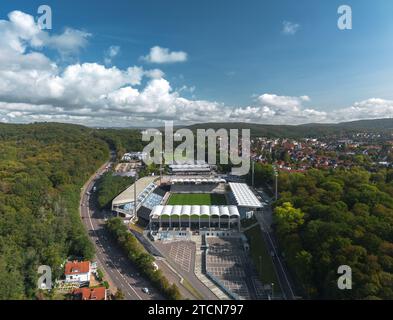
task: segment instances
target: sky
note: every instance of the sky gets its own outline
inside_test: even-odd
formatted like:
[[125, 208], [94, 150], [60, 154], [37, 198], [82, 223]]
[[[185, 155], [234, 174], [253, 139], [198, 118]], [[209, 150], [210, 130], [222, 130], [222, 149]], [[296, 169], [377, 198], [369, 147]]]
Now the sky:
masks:
[[[393, 2], [389, 0], [277, 0], [273, 1], [255, 0], [236, 1], [232, 0], [151, 0], [137, 1], [127, 0], [96, 1], [84, 0], [28, 1], [22, 0], [2, 0], [0, 8], [0, 122], [21, 123], [41, 121], [53, 121], [77, 123], [92, 126], [156, 126], [171, 119], [177, 124], [236, 121], [273, 124], [298, 124], [316, 122], [322, 123], [393, 117]], [[346, 4], [352, 8], [352, 30], [340, 30], [337, 25], [339, 6]], [[50, 6], [52, 13], [52, 27], [49, 31], [40, 26], [38, 8], [43, 4]]]

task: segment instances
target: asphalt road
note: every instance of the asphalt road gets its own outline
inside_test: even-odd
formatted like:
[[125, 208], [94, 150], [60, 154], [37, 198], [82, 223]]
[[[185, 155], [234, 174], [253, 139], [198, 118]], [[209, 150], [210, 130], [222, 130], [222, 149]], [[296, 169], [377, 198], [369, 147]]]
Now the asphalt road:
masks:
[[[90, 237], [96, 248], [96, 259], [98, 267], [103, 270], [107, 281], [113, 286], [122, 291], [126, 300], [159, 300], [164, 299], [160, 293], [150, 285], [149, 281], [143, 278], [135, 266], [126, 258], [121, 250], [111, 238], [104, 227], [105, 221], [104, 214], [98, 210], [94, 201], [93, 197], [88, 194], [93, 194], [93, 188], [100, 175], [105, 171], [105, 167], [110, 164], [110, 161], [100, 168], [90, 180], [86, 184], [82, 190], [82, 195], [80, 205], [80, 211], [81, 217]], [[150, 292], [147, 294], [142, 291], [143, 288], [148, 288]]]

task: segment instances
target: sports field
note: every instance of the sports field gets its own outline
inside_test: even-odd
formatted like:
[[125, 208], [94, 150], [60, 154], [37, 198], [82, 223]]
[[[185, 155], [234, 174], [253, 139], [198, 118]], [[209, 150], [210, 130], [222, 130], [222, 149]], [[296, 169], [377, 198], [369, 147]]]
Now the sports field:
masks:
[[226, 197], [222, 194], [189, 194], [175, 193], [170, 196], [167, 204], [170, 205], [226, 205]]

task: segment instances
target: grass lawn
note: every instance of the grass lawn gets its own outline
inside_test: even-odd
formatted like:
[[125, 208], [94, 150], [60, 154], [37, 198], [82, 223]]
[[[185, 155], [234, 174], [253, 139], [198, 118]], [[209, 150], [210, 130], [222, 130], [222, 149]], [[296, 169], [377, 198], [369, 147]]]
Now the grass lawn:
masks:
[[187, 194], [175, 193], [170, 195], [170, 197], [167, 204], [170, 205], [226, 205], [226, 200], [225, 195], [221, 194]]
[[260, 229], [260, 226], [258, 225], [246, 231], [245, 234], [249, 242], [250, 246], [250, 251], [252, 259], [255, 265], [260, 277], [261, 281], [265, 284], [269, 284], [274, 283], [274, 292], [277, 293], [281, 292], [279, 284], [272, 260], [272, 258], [269, 253]]

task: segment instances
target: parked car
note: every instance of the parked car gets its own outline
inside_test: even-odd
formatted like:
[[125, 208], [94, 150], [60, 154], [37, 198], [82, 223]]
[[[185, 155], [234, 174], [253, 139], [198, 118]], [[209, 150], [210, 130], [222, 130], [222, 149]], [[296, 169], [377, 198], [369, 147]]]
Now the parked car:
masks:
[[149, 295], [150, 293], [148, 288], [144, 287], [143, 289], [142, 287], [142, 291], [147, 294]]

